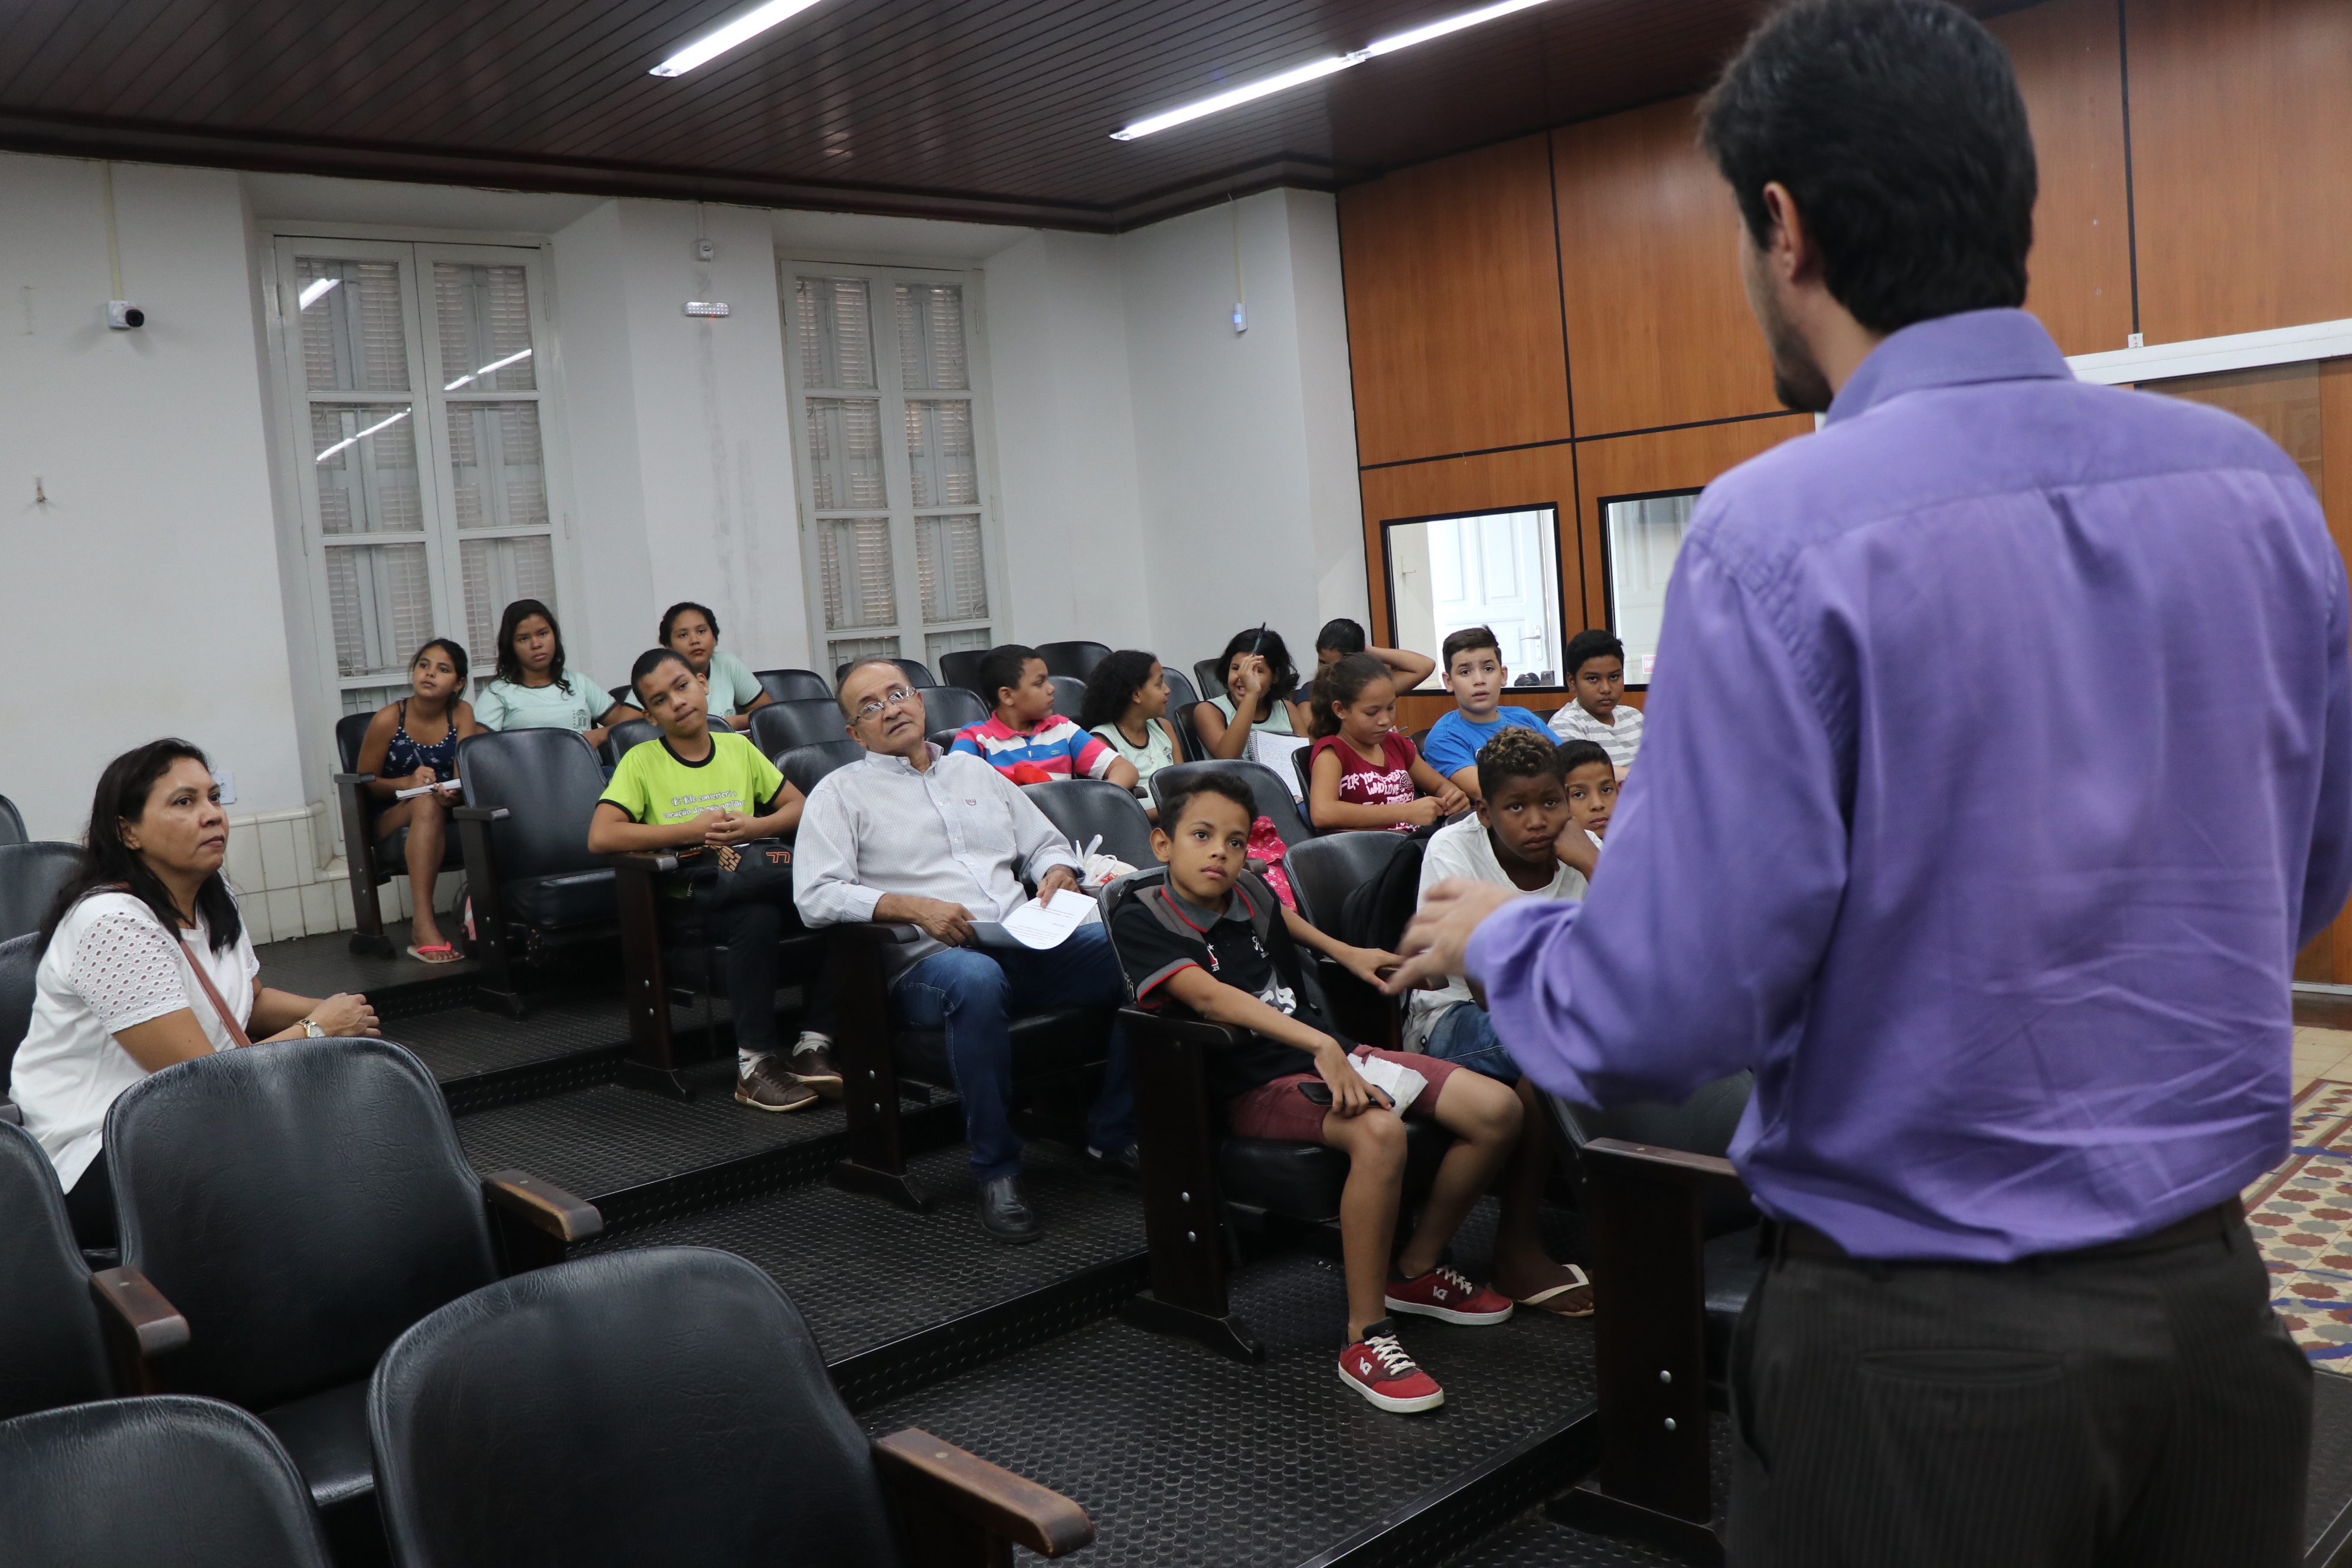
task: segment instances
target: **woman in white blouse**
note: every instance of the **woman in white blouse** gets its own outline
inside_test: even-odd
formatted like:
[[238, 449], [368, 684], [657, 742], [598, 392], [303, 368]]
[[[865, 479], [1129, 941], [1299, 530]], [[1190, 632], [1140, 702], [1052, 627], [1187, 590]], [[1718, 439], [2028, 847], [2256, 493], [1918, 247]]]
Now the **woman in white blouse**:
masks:
[[376, 1035], [377, 1017], [362, 995], [340, 994], [320, 1001], [260, 986], [257, 962], [221, 871], [228, 824], [205, 755], [184, 741], [153, 742], [110, 763], [98, 784], [83, 860], [43, 923], [34, 1011], [11, 1073], [11, 1096], [58, 1172], [78, 1237], [86, 1248], [114, 1245], [112, 1197], [100, 1152], [104, 1118], [113, 1098], [151, 1071], [255, 1039]]

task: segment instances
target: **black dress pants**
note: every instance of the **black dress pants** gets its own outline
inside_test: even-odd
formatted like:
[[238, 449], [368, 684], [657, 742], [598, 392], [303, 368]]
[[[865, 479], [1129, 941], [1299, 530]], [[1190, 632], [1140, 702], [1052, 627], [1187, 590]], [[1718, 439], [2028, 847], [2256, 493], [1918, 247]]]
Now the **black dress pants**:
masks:
[[777, 1048], [776, 1000], [779, 942], [786, 933], [798, 934], [803, 929], [787, 887], [766, 898], [735, 902], [703, 913], [713, 935], [725, 949], [719, 978], [732, 1014], [735, 1040], [739, 1049], [758, 1053]]
[[2269, 1306], [2268, 1273], [2235, 1210], [2202, 1239], [2125, 1255], [2061, 1254], [2005, 1266], [1881, 1263], [1782, 1253], [1769, 1265], [1738, 1324], [1729, 1367], [1738, 1443], [1727, 1552], [1732, 1568], [2285, 1568], [2301, 1561], [2313, 1372]]

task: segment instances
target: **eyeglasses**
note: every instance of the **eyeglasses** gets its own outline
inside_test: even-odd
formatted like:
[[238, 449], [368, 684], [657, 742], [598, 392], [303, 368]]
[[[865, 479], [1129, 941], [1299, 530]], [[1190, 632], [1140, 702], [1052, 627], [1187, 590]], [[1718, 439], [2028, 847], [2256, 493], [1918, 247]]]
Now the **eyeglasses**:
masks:
[[904, 687], [893, 687], [877, 699], [869, 700], [859, 706], [856, 711], [856, 718], [860, 721], [871, 721], [890, 708], [904, 704], [912, 700], [912, 693]]

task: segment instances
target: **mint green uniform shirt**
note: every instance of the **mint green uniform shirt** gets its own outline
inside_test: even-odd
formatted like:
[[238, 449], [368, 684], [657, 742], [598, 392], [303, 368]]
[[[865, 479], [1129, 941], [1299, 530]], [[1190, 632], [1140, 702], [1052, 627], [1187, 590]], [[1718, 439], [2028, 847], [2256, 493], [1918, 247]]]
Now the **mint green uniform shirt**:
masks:
[[758, 700], [764, 689], [743, 663], [730, 653], [720, 650], [713, 652], [708, 674], [708, 713], [717, 717], [729, 717], [742, 711]]
[[574, 667], [567, 668], [563, 681], [536, 688], [494, 679], [483, 685], [474, 705], [478, 721], [493, 731], [550, 727], [584, 732], [615, 705], [606, 688], [586, 670]]

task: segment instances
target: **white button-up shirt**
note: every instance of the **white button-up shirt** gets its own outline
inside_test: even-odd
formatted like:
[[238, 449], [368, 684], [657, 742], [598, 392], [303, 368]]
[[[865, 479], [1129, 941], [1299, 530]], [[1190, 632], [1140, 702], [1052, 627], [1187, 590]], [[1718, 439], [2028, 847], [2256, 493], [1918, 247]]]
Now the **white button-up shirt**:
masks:
[[[901, 755], [872, 752], [823, 778], [808, 798], [794, 841], [794, 901], [806, 926], [870, 921], [882, 896], [898, 894], [958, 902], [977, 921], [1002, 921], [1028, 900], [1022, 879], [1035, 882], [1055, 865], [1083, 869], [1069, 844], [1031, 800], [991, 765], [969, 754], [942, 752], [933, 745], [931, 767], [919, 773]], [[944, 948], [927, 935], [916, 943], [888, 951], [892, 973]]]

